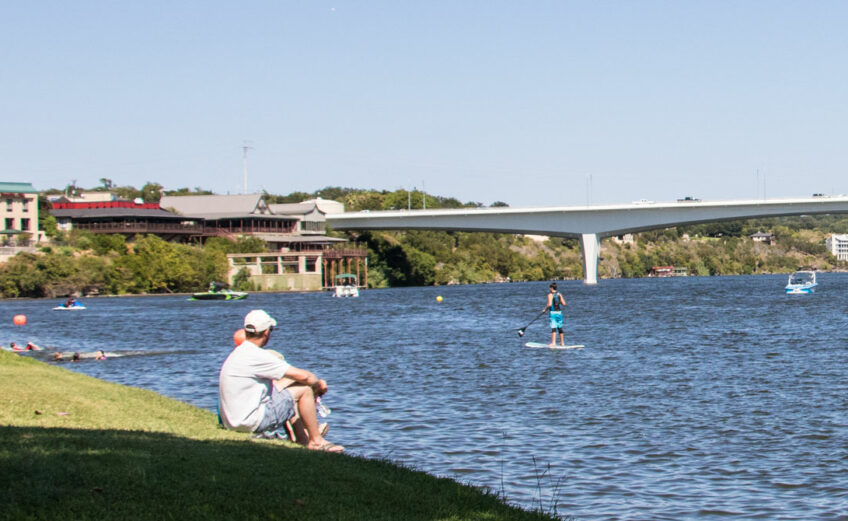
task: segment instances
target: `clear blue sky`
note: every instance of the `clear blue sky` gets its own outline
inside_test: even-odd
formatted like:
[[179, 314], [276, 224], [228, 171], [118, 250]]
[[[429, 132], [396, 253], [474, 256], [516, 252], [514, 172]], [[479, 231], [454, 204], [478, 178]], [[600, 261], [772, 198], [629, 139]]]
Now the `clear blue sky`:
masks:
[[763, 197], [800, 196], [848, 192], [848, 30], [848, 2], [840, 1], [464, 1], [391, 2], [387, 1], [97, 2], [83, 1], [1, 2], [0, 7], [0, 181], [31, 181], [38, 189], [61, 188], [74, 180], [83, 187], [97, 186], [100, 178], [138, 187], [151, 180], [168, 188], [199, 187], [222, 193], [242, 192], [242, 141], [249, 140], [248, 189], [282, 194], [337, 185], [390, 190], [423, 186], [430, 193], [490, 204], [498, 199], [516, 207], [677, 199], [688, 195], [710, 200]]

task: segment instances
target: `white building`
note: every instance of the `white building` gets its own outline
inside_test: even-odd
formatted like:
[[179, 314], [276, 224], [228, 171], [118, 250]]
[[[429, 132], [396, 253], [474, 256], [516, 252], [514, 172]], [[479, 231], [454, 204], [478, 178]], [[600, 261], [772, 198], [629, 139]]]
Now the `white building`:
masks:
[[839, 260], [844, 261], [848, 260], [848, 234], [836, 235], [838, 234], [833, 234], [828, 238], [826, 240], [826, 248]]

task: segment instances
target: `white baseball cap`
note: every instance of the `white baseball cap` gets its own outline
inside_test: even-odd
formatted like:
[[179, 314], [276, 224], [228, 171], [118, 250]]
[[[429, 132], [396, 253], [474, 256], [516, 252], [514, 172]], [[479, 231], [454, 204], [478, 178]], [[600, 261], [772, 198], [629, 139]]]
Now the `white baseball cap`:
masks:
[[276, 320], [269, 315], [263, 310], [252, 310], [244, 317], [244, 328], [247, 333], [260, 333], [271, 327], [276, 327], [277, 323]]

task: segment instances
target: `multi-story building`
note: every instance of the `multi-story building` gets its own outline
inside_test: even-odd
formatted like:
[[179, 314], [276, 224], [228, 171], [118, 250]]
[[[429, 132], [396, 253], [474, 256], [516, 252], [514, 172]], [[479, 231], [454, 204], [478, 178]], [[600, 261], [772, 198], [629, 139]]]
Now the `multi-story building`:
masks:
[[844, 261], [848, 260], [848, 234], [833, 234], [826, 239], [826, 248], [839, 260]]
[[186, 242], [202, 242], [211, 237], [222, 237], [234, 240], [243, 235], [258, 237], [268, 244], [270, 253], [228, 254], [228, 282], [232, 284], [236, 275], [243, 270], [259, 290], [317, 290], [331, 287], [340, 274], [355, 275], [363, 287], [367, 282], [367, 249], [344, 245], [345, 239], [326, 236], [325, 214], [344, 212], [342, 203], [320, 199], [310, 200], [295, 204], [267, 205], [260, 194], [228, 195], [164, 196], [159, 203], [119, 200], [113, 196], [94, 192], [73, 197], [60, 196], [53, 199], [50, 213], [56, 218], [58, 228], [63, 231], [82, 230], [97, 234], [121, 234], [129, 237], [139, 234], [155, 234], [165, 239]]
[[[38, 193], [31, 183], [15, 182], [0, 182], [0, 212], [2, 216], [0, 220], [0, 233], [3, 237], [2, 242], [8, 244], [14, 236], [17, 243], [38, 240]], [[28, 237], [21, 238], [21, 234], [28, 234]]]

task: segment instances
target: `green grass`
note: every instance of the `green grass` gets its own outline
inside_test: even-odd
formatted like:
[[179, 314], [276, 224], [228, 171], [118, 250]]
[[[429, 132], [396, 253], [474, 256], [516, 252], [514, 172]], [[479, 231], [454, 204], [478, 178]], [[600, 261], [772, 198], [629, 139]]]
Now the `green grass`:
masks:
[[29, 519], [126, 520], [130, 519], [351, 520], [547, 520], [556, 518], [545, 514], [520, 510], [505, 504], [496, 494], [383, 461], [308, 451], [282, 442], [254, 441], [247, 435], [219, 429], [214, 414], [145, 390], [109, 383], [7, 352], [0, 354], [0, 519]]

